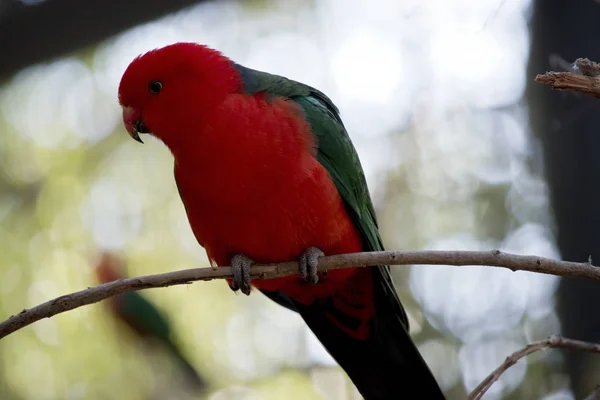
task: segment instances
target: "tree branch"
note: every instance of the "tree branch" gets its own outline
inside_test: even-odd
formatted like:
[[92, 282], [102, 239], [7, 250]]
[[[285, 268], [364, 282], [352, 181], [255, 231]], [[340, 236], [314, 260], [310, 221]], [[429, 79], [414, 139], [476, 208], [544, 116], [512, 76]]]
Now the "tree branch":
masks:
[[479, 400], [495, 382], [499, 379], [501, 375], [518, 362], [522, 358], [527, 356], [535, 352], [545, 350], [551, 348], [564, 348], [589, 352], [600, 353], [600, 344], [596, 344], [557, 336], [551, 336], [543, 340], [532, 343], [517, 351], [508, 356], [504, 362], [481, 382], [468, 396], [468, 400]]
[[154, 0], [130, 0], [126, 1], [108, 0], [63, 0], [61, 1], [0, 1], [0, 47], [5, 55], [10, 53], [11, 57], [3, 57], [3, 61], [0, 65], [0, 80], [8, 78], [21, 69], [33, 64], [64, 55], [96, 45], [100, 41], [125, 30], [200, 3], [207, 0], [172, 0], [168, 1]]
[[[534, 256], [517, 255], [494, 251], [410, 251], [406, 252], [392, 251], [369, 252], [319, 257], [318, 270], [323, 272], [331, 269], [383, 265], [410, 265], [414, 264], [472, 266], [489, 266], [555, 275], [581, 277], [600, 282], [600, 269], [593, 266], [591, 260], [586, 263], [567, 262]], [[36, 321], [89, 304], [95, 303], [115, 295], [125, 292], [190, 283], [196, 281], [228, 278], [232, 276], [230, 267], [220, 267], [218, 268], [197, 268], [152, 275], [123, 279], [107, 283], [56, 298], [15, 315], [0, 323], [0, 339]], [[287, 262], [285, 263], [252, 266], [252, 278], [269, 279], [298, 273], [298, 262]]]
[[579, 58], [569, 68], [569, 72], [547, 72], [544, 74], [538, 74], [535, 79], [535, 82], [551, 86], [553, 89], [573, 91], [584, 93], [600, 99], [600, 64], [592, 61], [586, 58]]

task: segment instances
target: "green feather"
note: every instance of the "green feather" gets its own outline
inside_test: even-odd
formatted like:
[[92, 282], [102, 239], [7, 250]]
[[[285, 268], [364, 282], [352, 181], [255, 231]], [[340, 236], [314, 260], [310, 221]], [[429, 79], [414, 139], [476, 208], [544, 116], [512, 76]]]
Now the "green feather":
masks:
[[[268, 98], [283, 97], [294, 101], [303, 109], [305, 117], [317, 139], [317, 160], [329, 173], [345, 204], [354, 223], [362, 235], [365, 251], [383, 251], [384, 247], [379, 233], [377, 220], [360, 160], [341, 119], [337, 108], [327, 96], [318, 90], [307, 85], [279, 76], [248, 68], [235, 64], [242, 78], [246, 93], [251, 94], [264, 93]], [[376, 274], [375, 281], [379, 283], [391, 305], [408, 331], [408, 319], [395, 290], [388, 265], [375, 267]]]
[[135, 292], [125, 292], [119, 300], [119, 305], [118, 309], [119, 313], [137, 329], [153, 337], [160, 339], [165, 342], [169, 342], [171, 333], [169, 323], [164, 315], [151, 303], [147, 299]]
[[151, 302], [141, 295], [136, 292], [127, 292], [122, 294], [118, 301], [118, 313], [136, 330], [141, 334], [159, 340], [176, 360], [190, 383], [199, 389], [203, 389], [207, 386], [207, 382], [203, 378], [190, 363], [172, 339], [170, 325], [166, 317]]

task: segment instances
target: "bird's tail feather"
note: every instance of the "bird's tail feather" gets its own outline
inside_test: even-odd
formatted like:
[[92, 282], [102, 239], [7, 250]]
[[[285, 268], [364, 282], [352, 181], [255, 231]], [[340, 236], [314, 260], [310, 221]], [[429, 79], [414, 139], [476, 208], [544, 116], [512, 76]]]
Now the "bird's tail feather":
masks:
[[195, 391], [202, 392], [207, 389], [208, 383], [206, 379], [202, 377], [200, 373], [194, 368], [181, 352], [177, 346], [173, 342], [169, 341], [164, 344], [168, 347], [170, 353], [173, 357], [179, 369], [185, 378], [185, 382]]
[[[405, 313], [395, 293], [389, 293], [391, 279], [388, 272], [380, 267], [360, 269], [356, 275], [343, 290], [350, 293], [338, 293], [326, 301], [316, 302], [309, 306], [294, 302], [294, 306], [327, 350], [346, 372], [366, 400], [381, 400], [422, 398], [429, 400], [445, 400], [444, 395], [430, 370], [410, 337]], [[365, 292], [370, 296], [369, 304], [374, 305], [374, 312], [367, 321], [362, 319], [370, 314], [366, 307], [357, 307], [357, 300]]]

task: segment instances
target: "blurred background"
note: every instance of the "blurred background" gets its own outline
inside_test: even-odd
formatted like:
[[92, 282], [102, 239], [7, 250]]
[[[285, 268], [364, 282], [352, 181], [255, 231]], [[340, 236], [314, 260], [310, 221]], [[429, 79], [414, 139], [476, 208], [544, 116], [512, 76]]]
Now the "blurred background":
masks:
[[[117, 270], [130, 276], [210, 265], [190, 229], [172, 177], [172, 158], [163, 144], [149, 137], [143, 146], [131, 140], [123, 128], [117, 98], [118, 81], [129, 62], [142, 52], [178, 41], [207, 43], [243, 65], [287, 76], [321, 89], [336, 102], [362, 160], [388, 249], [500, 250], [577, 261], [600, 258], [600, 159], [599, 102], [573, 93], [553, 92], [532, 82], [536, 74], [560, 68], [556, 60], [589, 57], [600, 62], [600, 3], [592, 0], [284, 0], [148, 1], [3, 0], [0, 9], [0, 319], [60, 295], [98, 284], [100, 253], [106, 250], [121, 260]], [[223, 280], [140, 292], [169, 328], [176, 346], [202, 382], [199, 391], [182, 382], [183, 373], [170, 346], [150, 341], [108, 300], [32, 324], [0, 341], [0, 399], [8, 399], [315, 399], [360, 399], [353, 386], [298, 317], [255, 291], [250, 297], [233, 294]], [[398, 290], [410, 316], [412, 336], [450, 399], [462, 399], [512, 351], [554, 333], [599, 342], [600, 318], [594, 307], [600, 300], [597, 283], [497, 269], [419, 266], [393, 269]], [[509, 369], [487, 394], [485, 399], [583, 399], [600, 381], [600, 357], [554, 350], [533, 355]]]

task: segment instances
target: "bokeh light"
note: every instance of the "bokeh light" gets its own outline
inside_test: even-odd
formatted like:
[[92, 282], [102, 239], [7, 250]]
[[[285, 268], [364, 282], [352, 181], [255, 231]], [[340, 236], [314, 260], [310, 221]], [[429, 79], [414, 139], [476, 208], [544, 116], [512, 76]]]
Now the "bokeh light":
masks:
[[[337, 104], [362, 161], [377, 211], [384, 240], [389, 249], [499, 250], [558, 258], [551, 229], [546, 183], [527, 166], [538, 145], [530, 136], [523, 102], [529, 41], [526, 19], [530, 1], [401, 0], [235, 1], [205, 2], [110, 37], [90, 49], [23, 69], [0, 88], [0, 122], [4, 136], [0, 144], [0, 319], [24, 308], [96, 284], [90, 261], [101, 248], [124, 252], [129, 276], [209, 265], [206, 255], [193, 236], [174, 183], [172, 157], [160, 141], [149, 138], [143, 147], [130, 140], [123, 127], [116, 95], [121, 75], [130, 61], [140, 53], [178, 41], [197, 41], [214, 47], [241, 64], [294, 78], [323, 90]], [[209, 399], [337, 399], [358, 398], [345, 375], [298, 316], [254, 292], [250, 297], [233, 295], [224, 282], [217, 281], [143, 292], [168, 314], [182, 346], [196, 367], [212, 381]], [[553, 306], [556, 277], [486, 267], [417, 266], [392, 269], [398, 290], [408, 310], [413, 336], [443, 388], [460, 399], [514, 350], [560, 330]], [[171, 367], [151, 350], [122, 335], [101, 303], [41, 321], [0, 341], [0, 385], [19, 399], [107, 399], [113, 387], [123, 387], [124, 398], [146, 398], [173, 390]], [[544, 382], [560, 382], [559, 373], [536, 374], [532, 384], [530, 370], [557, 362], [546, 355], [519, 362], [495, 384], [486, 399], [503, 398], [526, 386], [529, 393]], [[555, 384], [538, 398], [570, 400], [570, 392]]]

